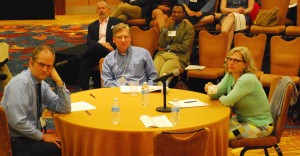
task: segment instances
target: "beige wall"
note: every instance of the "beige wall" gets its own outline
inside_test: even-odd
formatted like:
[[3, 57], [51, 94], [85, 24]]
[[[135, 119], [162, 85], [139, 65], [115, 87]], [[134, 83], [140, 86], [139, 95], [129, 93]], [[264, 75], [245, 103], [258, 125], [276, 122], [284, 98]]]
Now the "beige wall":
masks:
[[[66, 2], [66, 14], [94, 14], [95, 12], [95, 4], [100, 0], [65, 0]], [[120, 0], [106, 0], [113, 8], [118, 4]]]

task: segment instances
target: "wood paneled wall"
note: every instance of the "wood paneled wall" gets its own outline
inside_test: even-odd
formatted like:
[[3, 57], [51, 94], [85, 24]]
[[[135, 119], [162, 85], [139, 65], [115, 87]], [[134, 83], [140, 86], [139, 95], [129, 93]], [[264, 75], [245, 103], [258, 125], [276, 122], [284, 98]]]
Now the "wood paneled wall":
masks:
[[[54, 0], [57, 1], [62, 1], [64, 2], [57, 2], [56, 4], [56, 8], [62, 9], [65, 8], [65, 14], [86, 14], [95, 13], [95, 4], [100, 0]], [[106, 0], [108, 4], [110, 4], [113, 8], [121, 1], [119, 0]], [[61, 4], [59, 3], [62, 3], [65, 2], [65, 7], [61, 6]], [[64, 8], [61, 8], [62, 7]]]

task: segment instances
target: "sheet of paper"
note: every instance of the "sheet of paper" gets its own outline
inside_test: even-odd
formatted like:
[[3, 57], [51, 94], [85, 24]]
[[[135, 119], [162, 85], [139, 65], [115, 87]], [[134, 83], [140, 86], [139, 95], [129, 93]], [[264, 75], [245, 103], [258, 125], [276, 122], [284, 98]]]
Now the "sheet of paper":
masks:
[[185, 70], [203, 70], [206, 66], [192, 65], [190, 65], [186, 67]]
[[86, 102], [82, 101], [78, 102], [76, 102], [71, 104], [71, 112], [80, 111], [85, 110], [96, 109], [96, 107]]
[[156, 116], [152, 117], [152, 119], [154, 122], [156, 126], [161, 127], [173, 127], [173, 125], [170, 121], [165, 115], [160, 115], [162, 116]]
[[[163, 86], [157, 86], [149, 85], [149, 92], [159, 91], [163, 89]], [[121, 93], [130, 93], [130, 86], [120, 86], [120, 89]], [[143, 86], [138, 86], [138, 92], [141, 92], [141, 87]]]
[[169, 120], [165, 115], [151, 117], [147, 115], [142, 115], [141, 114], [140, 119], [145, 126], [146, 128], [150, 128], [165, 127], [173, 127], [172, 123]]
[[[186, 99], [184, 100], [179, 100], [178, 102], [180, 106], [180, 108], [185, 108], [194, 107], [207, 106], [209, 105], [197, 99]], [[173, 105], [173, 101], [169, 101], [168, 103], [172, 105]]]

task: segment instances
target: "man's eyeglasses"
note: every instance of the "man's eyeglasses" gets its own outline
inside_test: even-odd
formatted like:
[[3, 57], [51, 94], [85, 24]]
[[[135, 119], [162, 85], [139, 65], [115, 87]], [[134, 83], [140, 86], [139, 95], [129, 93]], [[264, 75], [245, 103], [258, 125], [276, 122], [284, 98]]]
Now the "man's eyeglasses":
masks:
[[46, 65], [46, 64], [35, 61], [38, 65], [38, 66], [42, 68], [47, 67], [47, 69], [52, 69], [53, 67], [53, 65]]
[[118, 36], [116, 35], [115, 37], [118, 39], [122, 39], [127, 40], [129, 37], [129, 35], [120, 36], [122, 35]]
[[235, 64], [241, 62], [246, 62], [243, 60], [235, 59], [228, 57], [226, 57], [226, 62], [228, 63], [233, 62]]

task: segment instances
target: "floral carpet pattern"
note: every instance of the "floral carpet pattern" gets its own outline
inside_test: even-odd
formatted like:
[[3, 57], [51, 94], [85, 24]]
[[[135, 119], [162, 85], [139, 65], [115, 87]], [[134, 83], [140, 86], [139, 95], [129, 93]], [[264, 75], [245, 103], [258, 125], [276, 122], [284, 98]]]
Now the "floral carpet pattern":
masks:
[[87, 25], [54, 25], [50, 26], [34, 25], [21, 26], [13, 25], [4, 25], [0, 27], [0, 42], [7, 42], [10, 46], [9, 50], [10, 54], [10, 58], [8, 64], [11, 71], [12, 75], [15, 75], [24, 69], [26, 69], [30, 55], [33, 49], [39, 45], [43, 44], [52, 47], [56, 51], [57, 51], [81, 44], [86, 42], [87, 29]]

